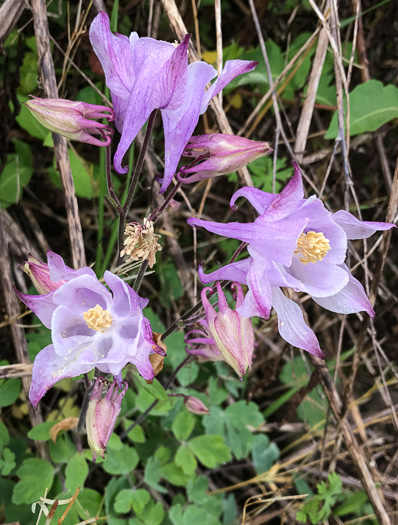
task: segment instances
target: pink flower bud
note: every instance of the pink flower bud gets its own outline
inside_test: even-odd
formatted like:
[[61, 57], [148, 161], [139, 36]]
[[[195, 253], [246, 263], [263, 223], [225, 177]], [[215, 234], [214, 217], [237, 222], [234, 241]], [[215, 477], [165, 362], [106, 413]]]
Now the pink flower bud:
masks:
[[[105, 106], [94, 105], [78, 101], [73, 101], [62, 99], [42, 99], [34, 96], [33, 99], [28, 101], [26, 105], [34, 116], [44, 127], [69, 139], [92, 144], [98, 146], [106, 146], [110, 144], [113, 131], [109, 126], [91, 119], [99, 119], [106, 118], [109, 122], [114, 120], [114, 115], [113, 110]], [[94, 137], [93, 135], [99, 135], [103, 139]]]
[[[208, 287], [203, 290], [201, 294], [203, 304], [210, 333], [214, 340], [221, 355], [224, 359], [235, 371], [242, 380], [247, 369], [251, 367], [254, 348], [254, 335], [251, 320], [243, 316], [236, 311], [229, 308], [226, 298], [219, 282], [217, 282], [217, 287], [219, 311], [218, 314], [209, 301], [206, 295], [207, 290], [213, 290]], [[238, 283], [233, 283], [237, 293], [236, 307], [240, 306], [244, 299], [243, 293], [241, 287]]]
[[31, 278], [32, 282], [36, 289], [38, 293], [43, 295], [51, 292], [57, 289], [61, 286], [66, 282], [62, 280], [57, 282], [53, 282], [50, 277], [50, 272], [48, 264], [42, 262], [37, 259], [29, 254], [28, 259], [23, 266], [21, 264], [20, 268]]
[[219, 175], [231, 173], [245, 166], [249, 163], [260, 157], [270, 154], [273, 151], [268, 142], [257, 142], [238, 136], [222, 134], [212, 134], [208, 135], [193, 136], [186, 146], [183, 155], [188, 156], [199, 161], [204, 161], [192, 167], [180, 169], [182, 174], [195, 173], [192, 176], [180, 179], [185, 183], [189, 183], [218, 176]]
[[188, 396], [184, 396], [184, 404], [189, 411], [195, 414], [202, 415], [208, 414], [209, 410], [203, 402], [197, 398], [193, 396], [187, 395]]
[[122, 383], [126, 386], [119, 392], [116, 380], [112, 383], [106, 393], [105, 397], [102, 397], [103, 384], [107, 382], [103, 378], [99, 377], [95, 382], [88, 408], [86, 418], [86, 425], [88, 442], [93, 454], [93, 461], [95, 463], [98, 453], [103, 459], [107, 444], [113, 431], [118, 416], [120, 412], [122, 400], [127, 390], [128, 386], [126, 382]]

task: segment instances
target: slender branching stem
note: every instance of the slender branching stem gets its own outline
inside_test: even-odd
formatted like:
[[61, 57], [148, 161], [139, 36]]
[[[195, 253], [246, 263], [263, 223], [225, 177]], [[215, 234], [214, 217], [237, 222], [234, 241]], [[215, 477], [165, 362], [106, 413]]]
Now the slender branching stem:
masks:
[[138, 293], [142, 283], [143, 279], [143, 278], [148, 267], [149, 262], [148, 260], [144, 260], [141, 264], [138, 274], [134, 283], [134, 290]]
[[122, 258], [120, 255], [123, 245], [125, 225], [127, 216], [133, 200], [142, 168], [145, 156], [149, 143], [154, 124], [158, 110], [156, 108], [151, 114], [148, 120], [147, 127], [143, 143], [142, 144], [139, 156], [135, 165], [130, 184], [126, 200], [123, 206], [122, 211], [119, 215], [118, 242], [118, 258], [116, 266], [119, 266], [122, 262]]

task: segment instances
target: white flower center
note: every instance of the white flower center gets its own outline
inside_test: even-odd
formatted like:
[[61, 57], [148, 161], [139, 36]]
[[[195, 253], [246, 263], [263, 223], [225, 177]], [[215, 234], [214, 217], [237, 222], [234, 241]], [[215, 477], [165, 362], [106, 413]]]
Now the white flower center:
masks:
[[96, 306], [83, 313], [83, 317], [86, 322], [87, 326], [92, 329], [99, 332], [104, 332], [111, 327], [112, 323], [112, 317], [110, 313], [102, 308], [98, 303]]
[[326, 255], [330, 249], [329, 241], [322, 232], [317, 232], [312, 231], [305, 233], [302, 232], [298, 240], [297, 247], [294, 253], [300, 254], [299, 260], [304, 264], [315, 263], [322, 260]]

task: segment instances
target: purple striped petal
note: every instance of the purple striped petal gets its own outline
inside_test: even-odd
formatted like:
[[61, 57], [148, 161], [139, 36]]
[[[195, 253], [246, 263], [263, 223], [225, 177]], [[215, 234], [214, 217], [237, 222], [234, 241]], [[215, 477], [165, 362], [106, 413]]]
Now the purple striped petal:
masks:
[[321, 306], [333, 312], [345, 314], [358, 313], [356, 312], [365, 311], [369, 314], [371, 318], [375, 318], [375, 313], [362, 285], [358, 280], [353, 277], [346, 266], [342, 264], [342, 268], [348, 273], [349, 280], [345, 287], [336, 294], [326, 297], [320, 297], [312, 296], [313, 300]]
[[235, 77], [251, 71], [258, 65], [259, 62], [242, 60], [230, 60], [226, 62], [221, 73], [217, 79], [207, 91], [204, 96], [199, 114], [204, 114], [211, 99], [215, 96], [235, 78]]
[[360, 239], [364, 239], [369, 237], [377, 231], [385, 231], [396, 227], [396, 225], [391, 223], [377, 222], [365, 221], [361, 221], [356, 218], [350, 213], [343, 210], [341, 210], [333, 214], [333, 219], [345, 232], [349, 240]]
[[202, 283], [208, 284], [214, 281], [223, 280], [228, 280], [240, 283], [241, 284], [247, 284], [247, 275], [249, 268], [251, 257], [243, 260], [236, 262], [228, 264], [225, 266], [208, 274], [204, 274], [202, 266], [199, 266], [198, 273], [199, 271], [199, 277]]
[[216, 74], [216, 70], [211, 66], [203, 62], [195, 62], [188, 67], [188, 80], [186, 85], [184, 102], [179, 107], [173, 110], [166, 108], [162, 110], [162, 117], [164, 129], [165, 145], [165, 167], [164, 176], [160, 192], [163, 193], [169, 185], [177, 169], [178, 163], [185, 147], [193, 132], [198, 122], [200, 111], [200, 107], [204, 94], [205, 86]]
[[268, 193], [253, 187], [243, 187], [234, 193], [230, 201], [230, 207], [234, 209], [236, 200], [240, 197], [246, 198], [259, 214], [262, 215], [270, 204], [275, 198], [277, 194]]
[[281, 337], [294, 346], [305, 350], [319, 358], [324, 359], [325, 357], [320, 348], [319, 343], [314, 333], [305, 322], [300, 307], [293, 301], [287, 298], [283, 293], [280, 288], [272, 288], [272, 305], [277, 314], [278, 320], [278, 327]]

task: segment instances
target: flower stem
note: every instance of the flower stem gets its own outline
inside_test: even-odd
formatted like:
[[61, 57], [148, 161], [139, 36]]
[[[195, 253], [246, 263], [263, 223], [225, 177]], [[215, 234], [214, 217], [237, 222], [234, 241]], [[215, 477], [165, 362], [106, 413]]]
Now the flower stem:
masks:
[[157, 208], [148, 216], [148, 220], [154, 223], [158, 220], [161, 215], [175, 195], [180, 188], [182, 184], [183, 183], [179, 180], [174, 187], [167, 196], [162, 204], [162, 205]]
[[148, 267], [149, 262], [148, 260], [144, 260], [141, 264], [138, 274], [134, 283], [134, 291], [138, 293], [142, 283], [143, 279], [143, 278]]
[[107, 186], [110, 200], [116, 209], [119, 216], [123, 213], [123, 209], [117, 196], [115, 192], [112, 178], [111, 167], [111, 145], [106, 146], [106, 174]]
[[119, 253], [122, 249], [126, 218], [133, 200], [138, 181], [142, 168], [145, 156], [149, 143], [154, 124], [158, 111], [156, 108], [149, 117], [146, 131], [138, 159], [133, 172], [126, 200], [119, 215], [118, 247], [118, 258], [116, 266], [119, 266], [122, 262], [122, 258]]
[[[121, 440], [125, 439], [128, 433], [138, 425], [141, 424], [157, 404], [159, 401], [157, 398], [135, 421], [132, 425], [123, 431], [120, 435]], [[165, 390], [172, 384], [178, 373], [181, 369], [193, 359], [191, 355], [188, 355], [178, 366], [174, 371], [164, 386]]]
[[79, 419], [77, 427], [77, 434], [80, 435], [83, 433], [86, 417], [90, 399], [94, 385], [95, 384], [90, 384], [89, 388], [88, 386], [87, 388], [87, 376], [85, 373], [85, 380], [86, 388], [82, 405], [80, 412]]

